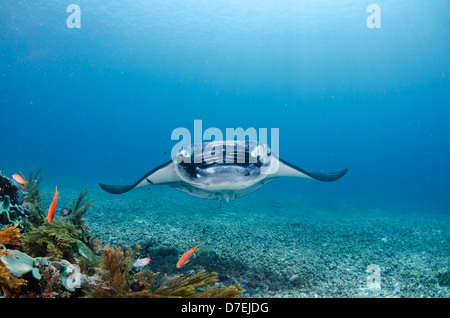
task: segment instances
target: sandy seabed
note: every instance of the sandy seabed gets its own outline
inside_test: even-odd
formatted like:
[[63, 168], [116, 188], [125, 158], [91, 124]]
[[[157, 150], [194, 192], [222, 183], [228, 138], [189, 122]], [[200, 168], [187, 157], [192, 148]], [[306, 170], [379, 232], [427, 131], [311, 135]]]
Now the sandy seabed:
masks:
[[[349, 200], [330, 203], [321, 203], [314, 197], [297, 196], [281, 192], [274, 194], [269, 190], [259, 191], [229, 203], [199, 199], [169, 188], [153, 187], [149, 189], [138, 189], [122, 195], [112, 195], [95, 188], [89, 194], [93, 204], [86, 217], [91, 236], [96, 236], [105, 244], [132, 249], [137, 244], [141, 245], [139, 258], [150, 254], [152, 261], [144, 268], [169, 274], [203, 269], [218, 272], [220, 281], [227, 285], [239, 282], [245, 287], [245, 297], [287, 297], [291, 298], [318, 297], [431, 297], [450, 298], [450, 287], [440, 286], [436, 275], [450, 270], [450, 215], [407, 210], [395, 211], [355, 204]], [[199, 250], [183, 268], [177, 269], [175, 265], [179, 257], [187, 250], [199, 244]], [[66, 188], [59, 203], [59, 209], [76, 197], [82, 188]]]

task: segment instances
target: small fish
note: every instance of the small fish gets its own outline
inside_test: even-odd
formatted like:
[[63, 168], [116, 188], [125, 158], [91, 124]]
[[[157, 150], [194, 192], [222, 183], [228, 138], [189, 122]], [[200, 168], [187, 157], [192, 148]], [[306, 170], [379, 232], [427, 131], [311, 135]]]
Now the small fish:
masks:
[[143, 267], [149, 264], [151, 260], [150, 255], [149, 255], [145, 258], [139, 259], [134, 262], [133, 265], [135, 267]]
[[21, 176], [17, 174], [13, 174], [12, 176], [15, 181], [20, 184], [26, 187], [27, 185], [27, 181], [24, 180]]
[[179, 268], [186, 264], [189, 260], [190, 258], [193, 254], [195, 252], [198, 250], [198, 245], [195, 247], [190, 249], [184, 254], [181, 257], [177, 263], [176, 267]]
[[53, 218], [56, 211], [57, 202], [58, 196], [57, 185], [55, 189], [55, 194], [52, 202], [49, 209], [48, 213], [48, 217], [47, 219], [49, 223], [51, 222]]
[[60, 213], [62, 216], [66, 216], [70, 214], [70, 213], [73, 211], [66, 208], [63, 208], [60, 212]]

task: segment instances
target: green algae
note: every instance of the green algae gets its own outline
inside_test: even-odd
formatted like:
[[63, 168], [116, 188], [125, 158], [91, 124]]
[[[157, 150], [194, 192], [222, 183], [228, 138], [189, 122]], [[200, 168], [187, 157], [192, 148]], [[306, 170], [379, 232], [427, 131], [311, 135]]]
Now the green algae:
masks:
[[81, 236], [81, 230], [77, 229], [74, 225], [68, 222], [59, 222], [58, 220], [54, 220], [50, 223], [46, 222], [39, 227], [34, 228], [29, 232], [24, 234], [23, 245], [28, 254], [33, 256], [44, 255], [58, 258], [73, 259], [74, 248]]

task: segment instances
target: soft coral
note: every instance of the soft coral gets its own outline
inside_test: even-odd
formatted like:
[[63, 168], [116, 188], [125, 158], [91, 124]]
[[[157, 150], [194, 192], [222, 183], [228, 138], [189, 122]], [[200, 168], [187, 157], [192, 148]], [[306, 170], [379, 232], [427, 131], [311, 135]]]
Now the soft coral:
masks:
[[21, 245], [22, 234], [17, 226], [8, 225], [2, 229], [0, 229], [0, 244], [4, 245], [8, 245], [19, 246]]
[[[5, 294], [16, 293], [20, 291], [20, 286], [24, 285], [28, 282], [26, 280], [13, 276], [7, 268], [6, 268], [1, 260], [2, 257], [7, 257], [8, 253], [6, 249], [0, 248], [0, 286]], [[20, 229], [15, 226], [8, 225], [0, 230], [0, 244], [5, 245], [21, 246], [22, 233], [20, 233]]]

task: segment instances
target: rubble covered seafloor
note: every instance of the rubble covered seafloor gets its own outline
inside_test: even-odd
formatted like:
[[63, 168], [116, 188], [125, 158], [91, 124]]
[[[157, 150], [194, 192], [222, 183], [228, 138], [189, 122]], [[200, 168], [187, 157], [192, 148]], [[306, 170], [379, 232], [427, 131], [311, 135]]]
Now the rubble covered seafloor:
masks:
[[[180, 254], [180, 250], [186, 250], [199, 244], [199, 250], [181, 271], [205, 269], [219, 273], [219, 280], [226, 284], [239, 283], [245, 287], [244, 296], [254, 298], [323, 298], [380, 297], [386, 298], [417, 297], [448, 298], [450, 293], [445, 273], [449, 272], [450, 216], [447, 212], [407, 204], [372, 200], [368, 202], [354, 197], [324, 197], [317, 193], [311, 194], [268, 187], [243, 198], [220, 205], [219, 201], [199, 199], [164, 187], [151, 187], [130, 191], [126, 195], [114, 196], [95, 188], [90, 191], [96, 199], [87, 218], [90, 227], [100, 240], [129, 249], [137, 244], [141, 245], [141, 255], [150, 255], [152, 259], [150, 266], [152, 270], [173, 274], [180, 271], [173, 266]], [[379, 273], [379, 285], [368, 284], [368, 279]]]

